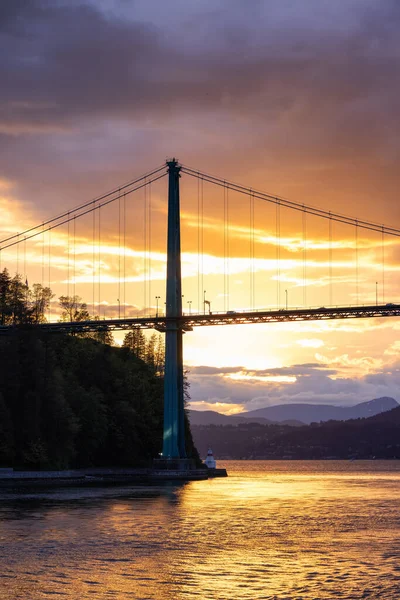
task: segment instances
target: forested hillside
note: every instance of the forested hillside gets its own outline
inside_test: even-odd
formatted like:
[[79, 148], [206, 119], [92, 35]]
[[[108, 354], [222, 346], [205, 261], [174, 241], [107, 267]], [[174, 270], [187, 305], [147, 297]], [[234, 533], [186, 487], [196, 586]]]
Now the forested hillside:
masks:
[[[127, 334], [122, 348], [112, 347], [112, 336], [107, 330], [81, 337], [71, 335], [41, 334], [32, 325], [44, 321], [48, 303], [52, 295], [50, 290], [37, 286], [31, 291], [18, 275], [12, 280], [4, 270], [0, 275], [0, 312], [1, 324], [16, 324], [12, 332], [0, 337], [0, 466], [37, 469], [60, 469], [89, 466], [132, 466], [148, 464], [162, 450], [163, 398], [163, 349], [161, 336], [145, 337], [141, 331], [135, 329]], [[86, 306], [77, 298], [60, 297], [61, 319], [82, 320], [89, 318]], [[188, 427], [187, 450], [190, 456], [197, 457]]]
[[390, 411], [367, 418], [344, 421], [331, 421], [300, 427], [292, 427], [279, 424], [264, 425], [256, 423], [239, 424], [238, 426], [192, 426], [193, 436], [200, 453], [204, 453], [210, 445], [216, 458], [275, 459], [289, 458], [294, 459], [320, 459], [335, 458], [339, 459], [360, 458], [364, 459], [379, 458], [383, 459], [400, 458], [400, 406]]

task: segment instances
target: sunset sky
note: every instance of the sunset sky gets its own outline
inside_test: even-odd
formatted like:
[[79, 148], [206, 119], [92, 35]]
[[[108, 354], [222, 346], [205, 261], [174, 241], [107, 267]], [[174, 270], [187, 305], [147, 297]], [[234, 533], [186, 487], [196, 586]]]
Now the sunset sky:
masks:
[[[396, 0], [301, 0], [217, 0], [200, 2], [137, 0], [62, 1], [17, 0], [0, 3], [0, 234], [2, 239], [102, 194], [164, 163], [171, 155], [192, 168], [305, 204], [400, 228], [399, 188], [400, 130], [400, 3]], [[254, 204], [254, 255], [251, 259], [250, 198], [229, 191], [229, 228], [224, 220], [224, 190], [182, 175], [182, 255], [184, 310], [203, 310], [204, 289], [213, 311], [252, 308], [279, 308], [343, 304], [400, 302], [400, 239], [342, 225], [307, 216], [305, 250], [303, 214], [281, 209], [278, 238], [275, 206], [257, 199]], [[191, 384], [192, 408], [232, 413], [285, 402], [352, 404], [380, 396], [391, 396], [400, 402], [400, 320], [382, 319], [200, 328], [184, 336], [184, 356]], [[78, 293], [87, 303], [90, 311], [107, 317], [128, 316], [163, 308], [165, 300], [165, 270], [167, 178], [108, 207], [93, 215], [22, 245], [1, 252], [1, 266], [52, 288], [56, 295]], [[203, 227], [199, 237], [199, 194], [204, 204]], [[223, 254], [228, 242], [229, 260]], [[51, 318], [57, 318], [55, 301]], [[254, 295], [250, 291], [254, 272]]]

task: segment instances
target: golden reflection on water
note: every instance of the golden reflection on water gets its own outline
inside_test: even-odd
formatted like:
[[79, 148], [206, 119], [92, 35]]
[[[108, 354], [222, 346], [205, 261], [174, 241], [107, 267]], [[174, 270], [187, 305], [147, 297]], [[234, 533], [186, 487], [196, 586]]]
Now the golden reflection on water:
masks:
[[0, 542], [2, 549], [0, 572], [1, 600], [35, 600], [53, 595], [76, 599], [98, 598], [173, 599], [265, 599], [286, 600], [382, 598], [392, 600], [400, 599], [400, 540], [399, 503], [400, 464], [376, 463], [268, 462], [226, 463], [230, 476], [226, 479], [192, 482], [185, 485], [162, 485], [149, 488], [60, 490], [21, 498], [1, 493], [0, 516]]

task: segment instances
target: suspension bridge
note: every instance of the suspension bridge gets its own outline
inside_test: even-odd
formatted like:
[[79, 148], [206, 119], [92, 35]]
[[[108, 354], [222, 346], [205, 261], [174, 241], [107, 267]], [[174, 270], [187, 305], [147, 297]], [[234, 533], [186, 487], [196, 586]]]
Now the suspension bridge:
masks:
[[[28, 290], [28, 280], [41, 282], [41, 289], [55, 289], [65, 297], [76, 299], [81, 292], [88, 308], [86, 319], [69, 320], [49, 294], [45, 313], [40, 320], [29, 325], [48, 331], [67, 333], [106, 330], [152, 329], [165, 333], [164, 419], [163, 458], [185, 462], [182, 335], [196, 327], [222, 325], [358, 318], [400, 317], [400, 305], [396, 301], [398, 269], [393, 260], [400, 236], [400, 229], [302, 204], [237, 184], [188, 167], [171, 159], [159, 167], [98, 197], [0, 240], [0, 268], [15, 272]], [[0, 327], [0, 335], [8, 335], [22, 326], [12, 314]], [[188, 182], [187, 195], [190, 200], [188, 208], [181, 208], [181, 179]], [[168, 208], [163, 204], [164, 188], [155, 189], [164, 178], [168, 178]], [[182, 252], [181, 231], [182, 221], [188, 250]], [[167, 212], [166, 227], [160, 223]], [[111, 230], [113, 222], [117, 227], [117, 234]], [[167, 241], [167, 252], [161, 247]]]

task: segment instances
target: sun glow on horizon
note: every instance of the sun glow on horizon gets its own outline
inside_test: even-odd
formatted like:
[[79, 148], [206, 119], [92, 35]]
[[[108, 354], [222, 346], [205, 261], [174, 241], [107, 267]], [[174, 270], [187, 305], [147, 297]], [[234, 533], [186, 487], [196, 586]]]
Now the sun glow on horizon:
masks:
[[235, 373], [226, 375], [226, 377], [232, 380], [237, 381], [256, 381], [268, 383], [295, 383], [297, 380], [296, 376], [284, 375], [257, 375], [250, 373]]
[[245, 411], [245, 406], [241, 404], [231, 404], [218, 401], [214, 403], [208, 402], [203, 400], [201, 401], [191, 401], [189, 407], [191, 409], [199, 411], [206, 411], [211, 410], [227, 415], [236, 415], [240, 414]]

